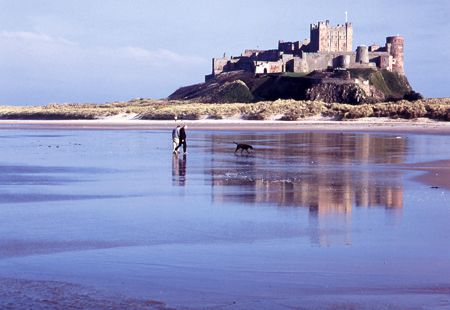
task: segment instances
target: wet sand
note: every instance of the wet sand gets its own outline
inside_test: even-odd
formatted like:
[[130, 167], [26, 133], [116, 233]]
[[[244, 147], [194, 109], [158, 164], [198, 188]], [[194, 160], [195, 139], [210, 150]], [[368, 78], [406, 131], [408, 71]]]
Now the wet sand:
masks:
[[407, 165], [406, 167], [413, 170], [423, 172], [422, 174], [413, 178], [415, 180], [423, 183], [435, 189], [439, 189], [441, 188], [445, 189], [450, 190], [450, 160], [439, 160], [441, 161], [426, 162], [422, 163], [418, 163]]
[[152, 309], [157, 310], [170, 309], [160, 302], [149, 299], [147, 300], [140, 300], [117, 295], [112, 296], [99, 291], [94, 288], [67, 283], [54, 281], [38, 281], [8, 278], [0, 278], [0, 308], [5, 309], [106, 309]]
[[256, 131], [329, 131], [358, 132], [378, 132], [419, 133], [450, 134], [450, 122], [435, 121], [427, 119], [407, 120], [396, 120], [384, 118], [371, 118], [343, 121], [338, 121], [318, 119], [312, 119], [301, 121], [250, 121], [229, 119], [221, 120], [169, 121], [136, 120], [124, 119], [105, 119], [95, 120], [0, 120], [0, 128], [27, 128], [30, 126], [38, 126], [39, 128], [60, 129], [105, 129], [109, 130], [113, 129], [120, 130], [159, 130], [170, 129], [176, 124], [187, 124], [190, 130], [212, 130], [216, 131], [231, 130], [237, 131], [241, 130]]
[[[447, 249], [449, 231], [448, 220], [449, 190], [443, 187], [436, 191], [431, 183], [416, 182], [423, 174], [447, 171], [449, 143], [446, 135], [424, 133], [338, 132], [228, 130], [224, 131], [189, 130], [188, 155], [173, 156], [170, 152], [170, 130], [108, 130], [68, 129], [34, 126], [18, 129], [14, 127], [1, 131], [0, 224], [0, 307], [21, 308], [55, 307], [160, 309], [164, 307], [186, 309], [397, 309], [448, 308], [450, 304], [450, 254]], [[233, 139], [252, 143], [256, 148], [254, 154], [234, 154]]]

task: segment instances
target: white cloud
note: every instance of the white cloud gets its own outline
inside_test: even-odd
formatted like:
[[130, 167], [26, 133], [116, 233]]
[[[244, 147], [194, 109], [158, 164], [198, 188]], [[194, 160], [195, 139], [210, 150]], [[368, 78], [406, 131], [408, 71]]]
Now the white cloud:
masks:
[[32, 32], [12, 32], [2, 31], [0, 34], [0, 46], [2, 46], [0, 52], [3, 58], [15, 59], [25, 55], [30, 56], [35, 60], [46, 56], [51, 57], [57, 56], [57, 60], [71, 62], [73, 57], [92, 58], [101, 61], [119, 61], [124, 60], [140, 62], [146, 62], [149, 66], [154, 65], [161, 66], [162, 64], [193, 65], [204, 64], [206, 60], [199, 57], [182, 55], [165, 49], [150, 50], [136, 46], [115, 47], [97, 46], [91, 47], [85, 46], [81, 46], [69, 40], [59, 37], [54, 37], [47, 34]]
[[25, 59], [33, 58], [33, 59], [41, 57], [50, 57], [55, 55], [55, 53], [60, 53], [66, 50], [78, 48], [76, 44], [66, 39], [55, 37], [46, 34], [31, 32], [12, 32], [2, 31], [0, 34], [0, 47], [1, 45], [0, 54], [3, 60], [7, 60], [14, 63], [19, 63]]
[[181, 55], [175, 52], [164, 49], [149, 50], [138, 46], [110, 47], [104, 46], [83, 46], [64, 38], [51, 36], [43, 33], [29, 32], [12, 32], [2, 31], [0, 34], [0, 55], [4, 62], [24, 66], [42, 64], [50, 64], [83, 65], [83, 62], [90, 65], [94, 63], [106, 66], [110, 65], [116, 67], [119, 65], [130, 66], [136, 65], [148, 67], [162, 67], [175, 65], [182, 66], [192, 66], [205, 64], [206, 60], [201, 57]]
[[203, 64], [207, 61], [200, 57], [181, 55], [169, 50], [164, 49], [150, 50], [145, 49], [140, 47], [132, 46], [128, 46], [112, 50], [125, 57], [141, 62], [147, 62], [148, 64], [161, 66], [161, 64], [168, 64], [193, 65]]
[[192, 84], [193, 79], [199, 80], [208, 68], [208, 61], [199, 57], [179, 54], [170, 50], [162, 49], [149, 50], [138, 46], [121, 46], [117, 47], [84, 45], [59, 37], [37, 32], [16, 32], [0, 31], [0, 38], [0, 98], [0, 104], [13, 104], [26, 102], [41, 103], [60, 101], [66, 102], [71, 101], [76, 102], [95, 101], [99, 102], [137, 97], [165, 97], [181, 85]]
[[5, 40], [27, 43], [55, 43], [70, 44], [74, 44], [74, 43], [62, 38], [56, 38], [46, 34], [33, 32], [23, 32], [25, 31], [14, 32], [2, 31], [0, 34], [0, 38], [2, 41]]

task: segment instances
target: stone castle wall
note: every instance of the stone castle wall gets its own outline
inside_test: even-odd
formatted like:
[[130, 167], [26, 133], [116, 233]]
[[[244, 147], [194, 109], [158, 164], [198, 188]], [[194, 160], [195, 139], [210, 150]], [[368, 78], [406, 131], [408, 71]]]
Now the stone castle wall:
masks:
[[233, 57], [214, 58], [212, 62], [212, 74], [207, 77], [208, 79], [223, 72], [241, 70], [258, 74], [293, 72], [309, 73], [315, 70], [325, 70], [331, 68], [361, 68], [386, 69], [404, 75], [404, 39], [399, 36], [387, 37], [385, 46], [374, 45], [368, 46], [358, 46], [357, 51], [352, 51], [353, 30], [351, 22], [333, 27], [327, 21], [311, 25], [310, 40], [291, 42], [278, 41], [278, 49], [270, 50], [245, 50], [241, 56]]

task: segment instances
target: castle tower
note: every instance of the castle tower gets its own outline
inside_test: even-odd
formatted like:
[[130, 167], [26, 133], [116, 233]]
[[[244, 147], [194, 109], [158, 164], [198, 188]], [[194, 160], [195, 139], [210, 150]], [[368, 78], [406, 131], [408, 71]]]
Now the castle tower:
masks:
[[404, 38], [400, 36], [391, 36], [386, 38], [386, 46], [390, 45], [390, 49], [388, 49], [388, 50], [391, 56], [392, 54], [393, 60], [392, 71], [400, 74], [403, 75], [405, 74], [404, 69]]
[[356, 62], [358, 63], [365, 64], [369, 64], [369, 58], [368, 47], [364, 45], [360, 45], [362, 46], [358, 46], [356, 52]]
[[350, 55], [341, 55], [337, 58], [338, 60], [338, 67], [346, 69], [350, 68], [350, 66], [351, 60]]
[[352, 52], [353, 50], [353, 30], [352, 23], [350, 23], [346, 21], [345, 26], [345, 32], [346, 30], [345, 36], [346, 40], [345, 45], [345, 49], [344, 51], [348, 52]]
[[352, 52], [352, 45], [353, 31], [351, 23], [347, 22], [343, 25], [338, 25], [335, 27], [331, 26], [328, 20], [324, 22], [319, 20], [318, 24], [310, 24], [310, 45], [309, 52]]

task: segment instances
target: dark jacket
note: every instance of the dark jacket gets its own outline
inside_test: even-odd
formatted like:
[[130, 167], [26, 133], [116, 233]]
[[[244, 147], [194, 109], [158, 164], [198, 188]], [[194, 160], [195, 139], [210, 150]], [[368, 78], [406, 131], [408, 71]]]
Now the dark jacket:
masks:
[[183, 126], [180, 130], [180, 135], [179, 133], [180, 137], [180, 140], [186, 140], [186, 134], [185, 129]]

